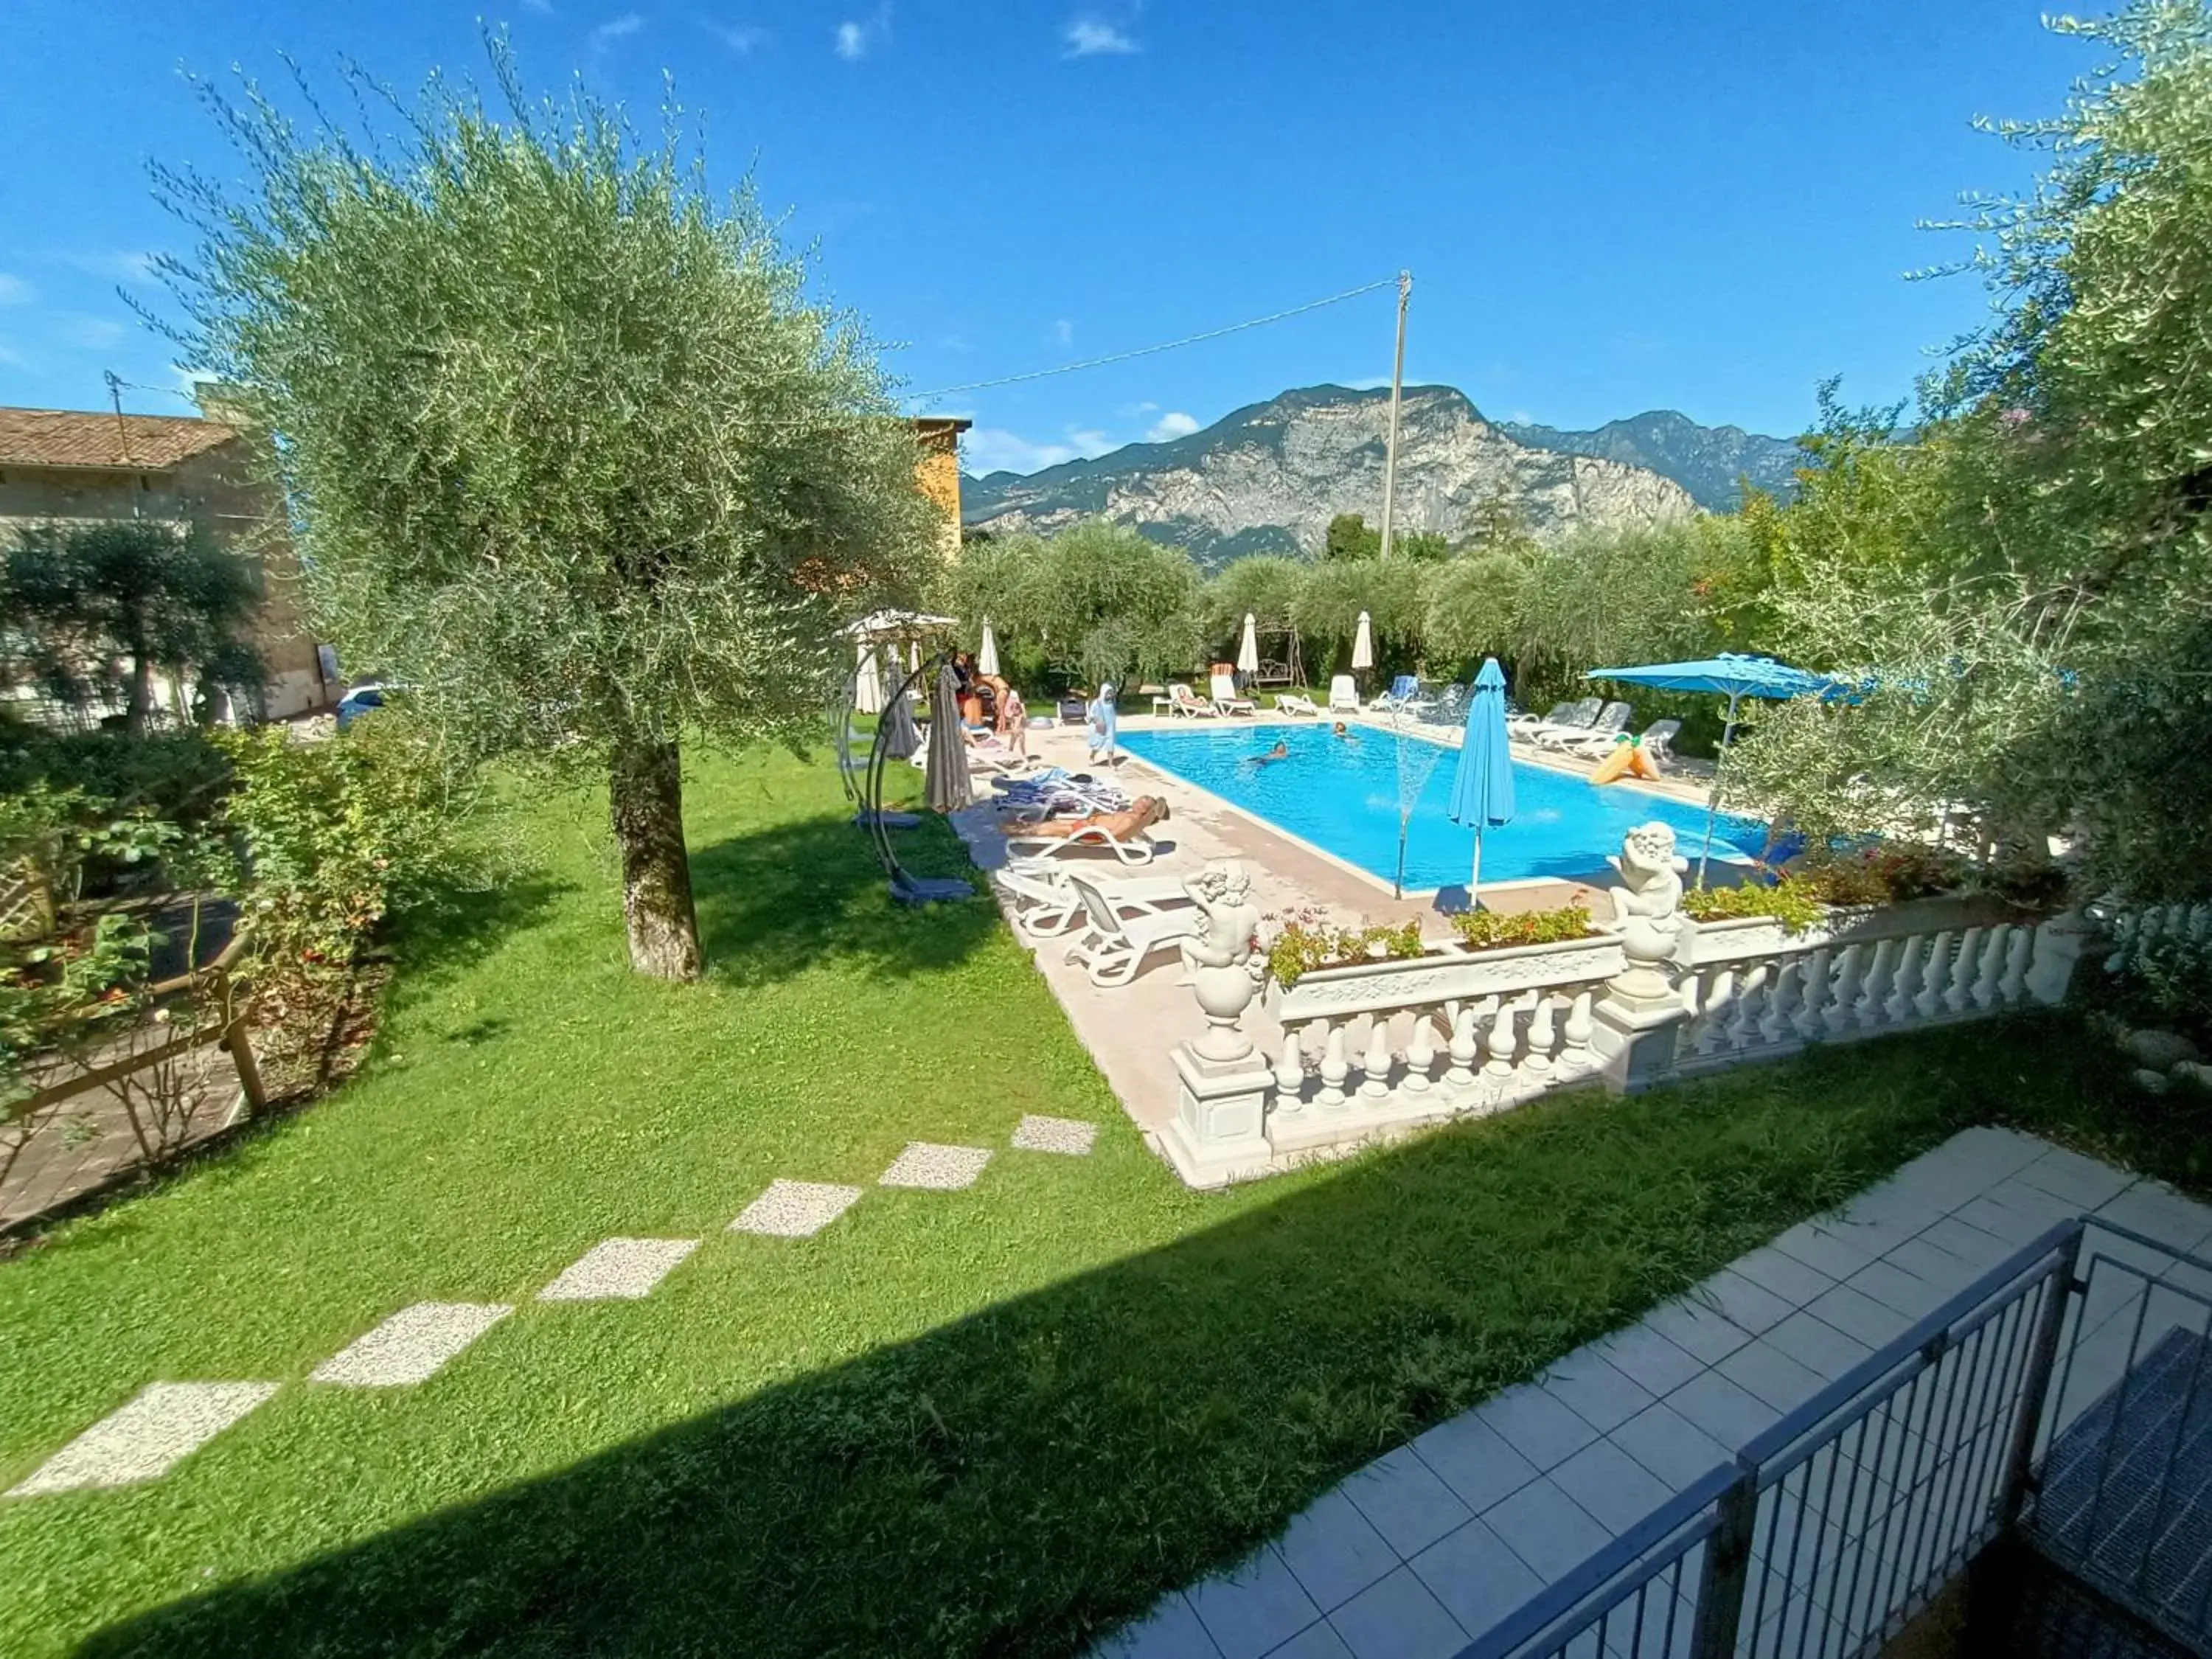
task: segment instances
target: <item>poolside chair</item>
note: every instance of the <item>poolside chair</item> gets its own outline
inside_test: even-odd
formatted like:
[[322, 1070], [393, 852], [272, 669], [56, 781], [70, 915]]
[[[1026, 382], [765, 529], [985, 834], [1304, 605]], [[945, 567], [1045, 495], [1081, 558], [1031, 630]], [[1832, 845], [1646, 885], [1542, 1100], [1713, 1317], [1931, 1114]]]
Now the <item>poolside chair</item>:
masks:
[[1134, 804], [1123, 790], [1113, 784], [1065, 780], [1042, 788], [1000, 795], [994, 799], [1001, 818], [1019, 823], [1039, 823], [1062, 815], [1085, 817], [1128, 811]]
[[1049, 820], [1018, 828], [1006, 834], [1006, 846], [1010, 855], [1033, 863], [1056, 857], [1073, 848], [1090, 847], [1105, 848], [1121, 863], [1135, 865], [1148, 863], [1157, 851], [1148, 834], [1152, 826], [1170, 816], [1166, 802], [1157, 796], [1144, 796], [1122, 811], [1094, 813], [1079, 820]]
[[1319, 716], [1321, 709], [1307, 697], [1300, 694], [1285, 693], [1274, 696], [1274, 705], [1277, 712], [1295, 716]]
[[1596, 740], [1608, 745], [1615, 736], [1624, 732], [1633, 714], [1632, 706], [1622, 700], [1604, 704], [1595, 720], [1586, 727], [1562, 730], [1540, 727], [1530, 734], [1530, 740], [1540, 747], [1564, 751], [1575, 744], [1588, 744]]
[[1258, 710], [1255, 702], [1237, 695], [1232, 674], [1218, 672], [1212, 674], [1211, 681], [1212, 702], [1218, 711], [1225, 715], [1255, 715]]
[[1522, 715], [1508, 718], [1508, 737], [1522, 741], [1534, 741], [1538, 732], [1551, 732], [1566, 735], [1588, 735], [1603, 705], [1601, 698], [1591, 697], [1557, 705], [1543, 717]]
[[1194, 904], [1175, 908], [1131, 901], [1109, 890], [1086, 875], [1069, 871], [1067, 879], [1079, 898], [1086, 926], [1081, 938], [1066, 951], [1066, 961], [1084, 965], [1093, 985], [1113, 988], [1131, 981], [1151, 955], [1174, 948], [1182, 939], [1196, 935], [1205, 918]]
[[[1085, 917], [1085, 906], [1066, 869], [1059, 866], [1013, 863], [992, 873], [993, 882], [1007, 898], [1017, 932], [1033, 940], [1064, 935]], [[1094, 883], [1109, 907], [1117, 912], [1139, 913], [1191, 902], [1181, 877], [1158, 877]]]
[[[1546, 746], [1589, 761], [1602, 761], [1626, 735], [1619, 732], [1593, 732], [1585, 736], [1553, 739]], [[1682, 726], [1680, 720], [1668, 719], [1654, 721], [1638, 739], [1648, 757], [1662, 769], [1673, 760], [1669, 744]]]
[[1220, 716], [1221, 711], [1211, 700], [1198, 696], [1187, 684], [1176, 682], [1169, 684], [1170, 714], [1187, 718], [1212, 718]]
[[1333, 676], [1330, 684], [1328, 708], [1328, 713], [1358, 713], [1360, 708], [1353, 678], [1346, 673]]
[[1370, 711], [1375, 713], [1391, 713], [1407, 710], [1420, 701], [1418, 677], [1409, 674], [1398, 676], [1389, 690], [1374, 697], [1370, 705]]

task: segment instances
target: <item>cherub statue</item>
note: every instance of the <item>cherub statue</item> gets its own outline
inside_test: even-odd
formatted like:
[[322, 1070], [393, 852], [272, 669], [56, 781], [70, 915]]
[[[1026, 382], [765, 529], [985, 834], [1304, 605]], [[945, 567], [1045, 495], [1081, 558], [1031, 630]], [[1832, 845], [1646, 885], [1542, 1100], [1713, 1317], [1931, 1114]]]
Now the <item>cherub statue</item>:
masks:
[[1622, 948], [1632, 969], [1656, 972], [1668, 963], [1686, 962], [1690, 944], [1679, 912], [1687, 860], [1676, 855], [1674, 830], [1663, 822], [1650, 821], [1627, 832], [1620, 854], [1609, 860], [1619, 875], [1620, 884], [1611, 889], [1614, 920], [1621, 930]]
[[1256, 933], [1262, 917], [1249, 898], [1250, 881], [1241, 865], [1234, 861], [1212, 861], [1184, 884], [1201, 916], [1197, 932], [1179, 942], [1186, 969], [1247, 967], [1256, 960]]

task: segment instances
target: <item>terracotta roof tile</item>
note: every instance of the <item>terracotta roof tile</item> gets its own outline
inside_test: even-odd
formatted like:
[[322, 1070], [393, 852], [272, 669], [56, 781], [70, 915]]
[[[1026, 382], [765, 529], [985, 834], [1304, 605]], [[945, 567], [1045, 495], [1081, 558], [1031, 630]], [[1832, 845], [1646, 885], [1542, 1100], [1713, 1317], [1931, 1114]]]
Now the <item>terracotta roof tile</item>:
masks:
[[164, 471], [237, 435], [237, 428], [197, 417], [126, 415], [119, 418], [112, 413], [0, 408], [0, 465]]

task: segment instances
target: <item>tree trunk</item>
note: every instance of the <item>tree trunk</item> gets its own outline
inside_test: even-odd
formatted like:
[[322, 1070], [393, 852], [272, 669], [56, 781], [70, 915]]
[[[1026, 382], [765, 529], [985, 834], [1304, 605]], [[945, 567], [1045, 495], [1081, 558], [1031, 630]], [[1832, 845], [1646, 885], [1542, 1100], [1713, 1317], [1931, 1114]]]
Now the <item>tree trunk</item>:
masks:
[[152, 702], [151, 664], [143, 654], [134, 654], [131, 659], [131, 675], [126, 707], [126, 731], [132, 735], [142, 735], [145, 730]]
[[624, 909], [631, 962], [635, 970], [667, 980], [692, 981], [701, 976], [702, 963], [682, 821], [679, 750], [676, 743], [634, 738], [617, 744], [612, 756], [610, 781], [612, 829], [622, 857]]

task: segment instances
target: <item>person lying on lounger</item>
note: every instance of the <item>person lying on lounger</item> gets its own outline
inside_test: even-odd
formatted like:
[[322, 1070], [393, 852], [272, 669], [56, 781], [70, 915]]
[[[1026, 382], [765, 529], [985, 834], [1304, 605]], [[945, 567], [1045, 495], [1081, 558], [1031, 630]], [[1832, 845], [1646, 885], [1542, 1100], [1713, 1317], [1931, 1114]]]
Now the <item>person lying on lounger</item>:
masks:
[[1062, 839], [1091, 829], [1103, 829], [1116, 841], [1127, 841], [1170, 817], [1167, 803], [1158, 796], [1140, 796], [1130, 807], [1116, 812], [1094, 812], [1080, 818], [1051, 819], [1024, 826], [1021, 831], [1022, 840]]

